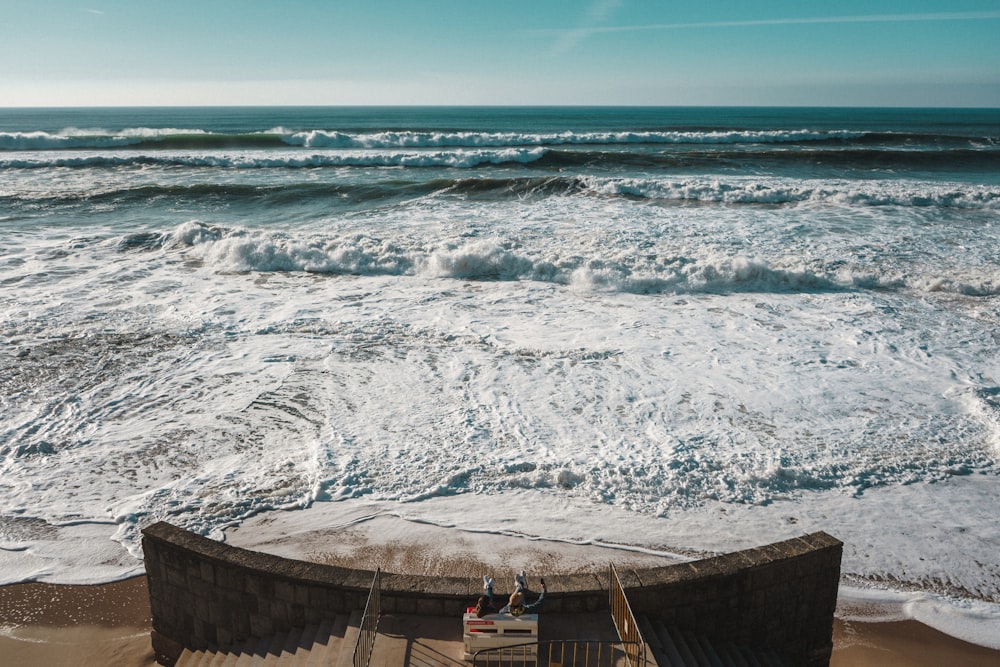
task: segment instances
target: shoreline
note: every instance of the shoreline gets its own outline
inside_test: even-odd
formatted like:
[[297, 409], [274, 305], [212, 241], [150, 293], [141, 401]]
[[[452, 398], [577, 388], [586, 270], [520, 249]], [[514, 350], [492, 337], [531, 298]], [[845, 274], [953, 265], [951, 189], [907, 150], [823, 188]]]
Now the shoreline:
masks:
[[[0, 586], [0, 667], [19, 665], [119, 665], [123, 667], [152, 667], [155, 663], [149, 636], [151, 624], [145, 575], [112, 583], [87, 585], [71, 584], [24, 583]], [[960, 664], [970, 667], [989, 667], [1000, 664], [1000, 651], [965, 642], [913, 620], [870, 622], [838, 619], [834, 621], [832, 667], [935, 667], [941, 664]]]

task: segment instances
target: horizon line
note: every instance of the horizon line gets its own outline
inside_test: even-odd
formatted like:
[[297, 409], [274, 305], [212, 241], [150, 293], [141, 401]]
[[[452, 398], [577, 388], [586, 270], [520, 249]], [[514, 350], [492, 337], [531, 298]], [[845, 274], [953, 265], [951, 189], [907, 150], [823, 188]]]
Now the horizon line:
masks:
[[481, 109], [489, 108], [496, 109], [571, 109], [575, 108], [636, 109], [707, 108], [752, 109], [810, 109], [925, 110], [991, 110], [1000, 111], [1000, 105], [970, 106], [937, 106], [902, 104], [896, 105], [874, 104], [686, 104], [602, 104], [598, 103], [580, 104], [456, 104], [371, 104], [361, 103], [339, 104], [125, 104], [0, 106], [0, 111], [70, 109], [206, 109], [229, 108], [264, 109], [332, 108], [384, 108], [411, 109], [430, 108]]

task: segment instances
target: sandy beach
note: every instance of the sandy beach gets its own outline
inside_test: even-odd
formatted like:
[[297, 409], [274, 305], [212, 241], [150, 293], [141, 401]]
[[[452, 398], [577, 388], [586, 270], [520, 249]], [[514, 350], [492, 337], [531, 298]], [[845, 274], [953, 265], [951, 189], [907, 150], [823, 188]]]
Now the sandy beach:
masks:
[[[115, 583], [90, 586], [31, 583], [0, 587], [0, 666], [49, 665], [118, 665], [132, 667], [155, 665], [149, 641], [150, 615], [145, 577], [138, 577]], [[391, 571], [417, 571], [429, 574], [448, 573], [478, 577], [480, 572], [490, 571], [502, 578], [510, 574], [504, 566], [514, 557], [539, 564], [548, 572], [594, 571], [605, 564], [611, 550], [604, 546], [577, 546], [552, 549], [552, 543], [499, 536], [479, 536], [467, 542], [450, 540], [446, 549], [433, 533], [444, 529], [424, 526], [421, 530], [431, 533], [430, 540], [401, 542], [383, 531], [401, 523], [388, 521], [344, 531], [338, 540], [323, 539], [322, 531], [312, 532], [309, 539], [285, 540], [257, 547], [272, 552], [300, 550], [309, 554], [312, 559], [368, 569], [377, 565]], [[914, 621], [870, 623], [835, 620], [832, 667], [938, 667], [942, 665], [962, 665], [970, 667], [994, 667], [1000, 664], [1000, 652], [958, 640]], [[616, 561], [638, 565], [663, 562], [662, 556], [615, 551]], [[382, 540], [372, 541], [363, 533], [370, 530], [382, 532]], [[325, 544], [323, 553], [315, 546]]]

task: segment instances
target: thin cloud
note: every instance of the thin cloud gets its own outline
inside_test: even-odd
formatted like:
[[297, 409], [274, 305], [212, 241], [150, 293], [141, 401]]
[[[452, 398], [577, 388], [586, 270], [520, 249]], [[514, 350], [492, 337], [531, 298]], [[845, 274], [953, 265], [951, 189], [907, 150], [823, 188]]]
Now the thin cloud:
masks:
[[92, 14], [99, 15], [104, 15], [104, 12], [96, 9], [90, 8], [83, 10], [85, 11]]
[[581, 25], [575, 29], [560, 31], [559, 37], [551, 49], [554, 54], [563, 54], [573, 50], [578, 44], [595, 32], [603, 30], [601, 24], [607, 22], [622, 4], [624, 0], [595, 0], [588, 7], [581, 21]]
[[533, 32], [557, 33], [570, 40], [571, 46], [575, 46], [582, 38], [598, 33], [633, 32], [637, 31], [751, 27], [768, 26], [874, 23], [988, 20], [1000, 19], [1000, 11], [987, 11], [985, 12], [960, 12], [897, 14], [763, 19], [756, 20], [722, 21], [615, 26], [593, 26], [584, 28], [536, 30]]

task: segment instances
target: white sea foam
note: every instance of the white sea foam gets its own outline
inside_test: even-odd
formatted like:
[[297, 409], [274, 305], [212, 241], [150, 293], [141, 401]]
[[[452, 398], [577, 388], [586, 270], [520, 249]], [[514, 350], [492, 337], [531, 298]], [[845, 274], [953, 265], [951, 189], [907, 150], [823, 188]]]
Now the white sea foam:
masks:
[[797, 180], [763, 170], [705, 172], [581, 167], [545, 146], [284, 147], [277, 136], [252, 137], [247, 150], [203, 143], [192, 149], [118, 148], [8, 153], [36, 169], [6, 168], [0, 187], [5, 220], [0, 242], [0, 580], [99, 581], [137, 572], [140, 528], [162, 518], [221, 539], [233, 525], [323, 511], [385, 513], [462, 533], [513, 534], [665, 552], [730, 551], [823, 528], [845, 541], [844, 575], [852, 587], [903, 592], [902, 615], [948, 616], [964, 629], [1000, 602], [995, 556], [1000, 547], [995, 498], [1000, 442], [996, 248], [1000, 245], [995, 176], [960, 173], [954, 182], [911, 173], [851, 179], [834, 168]]
[[286, 143], [307, 147], [359, 148], [472, 147], [643, 144], [729, 144], [805, 142], [860, 138], [864, 132], [848, 131], [816, 131], [806, 130], [770, 131], [627, 132], [578, 132], [568, 131], [555, 133], [477, 132], [425, 132], [405, 131], [356, 134], [324, 130], [313, 130], [302, 132], [291, 132], [283, 128], [275, 128], [271, 132], [282, 135]]
[[[255, 133], [260, 137], [275, 135], [281, 137], [286, 144], [314, 148], [396, 148], [483, 147], [657, 143], [668, 144], [726, 144], [804, 142], [864, 137], [864, 132], [795, 130], [783, 131], [635, 132], [577, 132], [569, 131], [552, 133], [480, 132], [427, 132], [405, 131], [362, 133], [348, 133], [331, 130], [292, 131], [279, 127], [266, 132]], [[201, 129], [135, 127], [112, 131], [98, 128], [71, 128], [56, 132], [0, 132], [0, 150], [43, 150], [73, 148], [101, 148], [126, 146], [145, 141], [153, 141], [178, 136], [192, 136], [213, 134]]]
[[490, 164], [518, 163], [527, 164], [541, 159], [547, 153], [545, 148], [508, 148], [498, 149], [406, 152], [394, 151], [354, 151], [312, 154], [269, 152], [237, 152], [231, 153], [179, 151], [161, 151], [154, 153], [127, 154], [65, 155], [54, 156], [43, 153], [36, 156], [22, 155], [14, 159], [0, 160], [0, 169], [43, 169], [57, 167], [81, 168], [89, 167], [143, 166], [148, 165], [243, 169], [303, 168], [330, 167], [439, 167], [470, 168]]
[[40, 131], [28, 132], [0, 132], [0, 151], [22, 151], [64, 149], [125, 147], [146, 141], [179, 135], [202, 135], [207, 134], [204, 130], [169, 128], [128, 128], [114, 133], [101, 129], [90, 129], [68, 128], [56, 133]]
[[340, 236], [316, 235], [299, 237], [235, 228], [212, 227], [193, 220], [164, 236], [160, 243], [175, 249], [191, 248], [194, 255], [219, 272], [300, 272], [370, 276], [418, 276], [475, 280], [523, 280], [569, 285], [584, 290], [644, 294], [781, 293], [902, 289], [983, 297], [997, 294], [998, 278], [991, 275], [929, 279], [921, 274], [880, 276], [866, 272], [861, 266], [851, 269], [831, 258], [823, 270], [773, 266], [762, 260], [743, 256], [715, 256], [689, 257], [648, 252], [632, 253], [595, 245], [584, 255], [579, 246], [520, 248], [496, 239], [434, 245], [383, 239], [363, 234]]
[[661, 200], [745, 204], [833, 203], [849, 206], [893, 206], [967, 208], [1000, 208], [1000, 188], [935, 182], [889, 181], [843, 181], [740, 177], [724, 179], [695, 178], [678, 180], [632, 178], [626, 179], [592, 178], [583, 179], [590, 189], [604, 194], [625, 195]]

